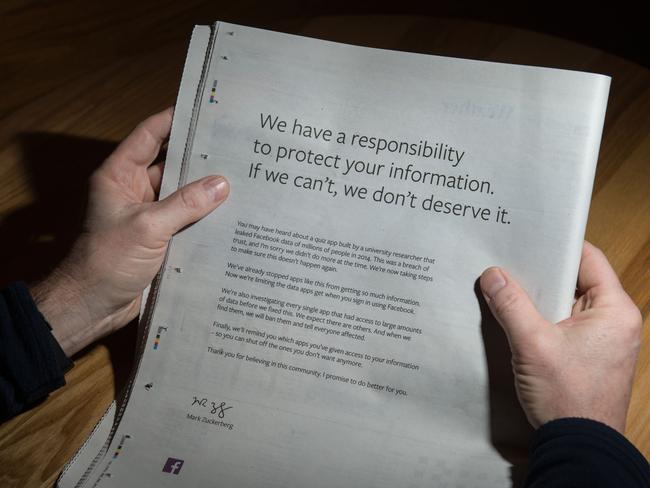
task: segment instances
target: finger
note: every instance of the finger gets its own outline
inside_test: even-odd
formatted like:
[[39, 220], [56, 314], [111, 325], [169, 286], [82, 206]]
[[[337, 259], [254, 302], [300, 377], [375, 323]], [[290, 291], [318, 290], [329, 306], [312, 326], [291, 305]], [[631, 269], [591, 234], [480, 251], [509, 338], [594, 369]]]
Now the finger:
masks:
[[112, 165], [124, 167], [135, 166], [148, 166], [154, 161], [163, 143], [168, 136], [170, 131], [173, 115], [173, 107], [170, 108], [151, 116], [142, 122], [121, 142], [117, 148], [106, 161], [107, 165]]
[[578, 290], [580, 294], [584, 294], [587, 290], [598, 287], [602, 291], [620, 291], [621, 284], [615, 272], [603, 252], [595, 246], [586, 241], [584, 242], [578, 278]]
[[484, 271], [480, 279], [480, 287], [493, 314], [503, 328], [512, 346], [520, 343], [535, 333], [541, 327], [547, 326], [548, 322], [541, 316], [524, 290], [518, 285], [514, 279], [501, 269], [496, 267], [491, 267]]
[[161, 162], [153, 165], [148, 168], [147, 167], [147, 171], [152, 190], [156, 195], [159, 194], [164, 170], [165, 162]]
[[211, 212], [225, 200], [229, 192], [229, 185], [225, 178], [218, 176], [209, 176], [196, 181], [185, 186], [158, 202], [154, 203], [151, 210], [156, 221], [160, 222], [166, 237], [170, 237], [181, 229], [202, 218]]

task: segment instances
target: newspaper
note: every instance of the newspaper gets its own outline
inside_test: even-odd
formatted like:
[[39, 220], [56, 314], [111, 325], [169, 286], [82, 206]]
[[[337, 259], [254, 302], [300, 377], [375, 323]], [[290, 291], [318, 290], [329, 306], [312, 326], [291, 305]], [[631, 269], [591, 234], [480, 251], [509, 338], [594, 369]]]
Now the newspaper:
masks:
[[527, 290], [544, 316], [556, 322], [570, 314], [610, 81], [605, 75], [458, 59], [359, 47], [217, 22], [194, 28], [176, 107], [161, 197], [202, 176], [222, 173], [231, 183], [231, 196], [217, 211], [174, 236], [143, 321], [141, 353], [124, 401], [115, 404], [59, 478], [60, 487], [129, 487], [214, 486], [237, 487], [501, 487], [517, 485], [530, 430], [516, 401], [509, 372], [510, 356], [503, 334], [485, 312], [475, 283], [484, 268], [504, 265]]

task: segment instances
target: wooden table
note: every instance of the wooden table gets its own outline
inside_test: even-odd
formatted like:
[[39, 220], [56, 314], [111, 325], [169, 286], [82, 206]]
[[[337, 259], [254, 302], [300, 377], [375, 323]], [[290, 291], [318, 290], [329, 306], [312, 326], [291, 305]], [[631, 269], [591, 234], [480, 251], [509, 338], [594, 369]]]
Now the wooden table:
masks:
[[[221, 19], [339, 41], [393, 49], [600, 72], [613, 78], [587, 234], [587, 238], [604, 250], [648, 322], [650, 302], [650, 71], [631, 62], [564, 40], [502, 26], [421, 17], [383, 16], [310, 17], [294, 13], [261, 18], [251, 6], [209, 2], [125, 2], [118, 8], [77, 0], [29, 5], [23, 0], [3, 2], [0, 12], [4, 24], [0, 32], [0, 224], [2, 259], [0, 286], [14, 279], [33, 280], [44, 274], [65, 254], [81, 224], [88, 175], [138, 121], [174, 102], [192, 24]], [[128, 376], [134, 348], [134, 324], [74, 357], [76, 365], [67, 376], [68, 385], [51, 395], [45, 403], [0, 426], [0, 487], [51, 486], [66, 461], [82, 443]], [[626, 435], [650, 458], [650, 330], [646, 326]]]

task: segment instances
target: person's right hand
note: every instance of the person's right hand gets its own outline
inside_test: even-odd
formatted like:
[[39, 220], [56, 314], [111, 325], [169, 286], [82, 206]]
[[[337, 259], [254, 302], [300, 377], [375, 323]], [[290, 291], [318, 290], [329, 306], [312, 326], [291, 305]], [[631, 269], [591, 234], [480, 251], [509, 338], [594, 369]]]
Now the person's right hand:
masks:
[[601, 251], [585, 241], [578, 279], [578, 296], [570, 317], [556, 324], [550, 323], [540, 315], [522, 288], [501, 268], [490, 268], [484, 271], [480, 279], [480, 286], [492, 313], [502, 326], [510, 344], [516, 387], [519, 399], [530, 423], [536, 428], [551, 420], [568, 417], [581, 417], [600, 421], [623, 433], [629, 404], [642, 327], [642, 319], [639, 310], [623, 289], [614, 271]]

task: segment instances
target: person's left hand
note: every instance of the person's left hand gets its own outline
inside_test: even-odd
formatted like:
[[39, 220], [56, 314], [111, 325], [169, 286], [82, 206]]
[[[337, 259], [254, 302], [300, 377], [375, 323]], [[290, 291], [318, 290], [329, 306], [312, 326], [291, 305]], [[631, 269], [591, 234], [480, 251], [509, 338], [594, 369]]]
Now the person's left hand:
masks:
[[126, 138], [91, 177], [89, 203], [84, 229], [70, 254], [58, 268], [42, 282], [31, 288], [36, 304], [51, 326], [53, 334], [66, 354], [70, 356], [95, 340], [124, 326], [138, 315], [143, 289], [151, 282], [162, 264], [169, 240], [179, 230], [205, 216], [221, 204], [228, 195], [229, 185], [222, 176], [209, 176], [189, 184], [160, 201], [156, 201], [162, 177], [163, 163], [152, 164], [170, 130], [173, 112], [171, 108], [147, 118]]

